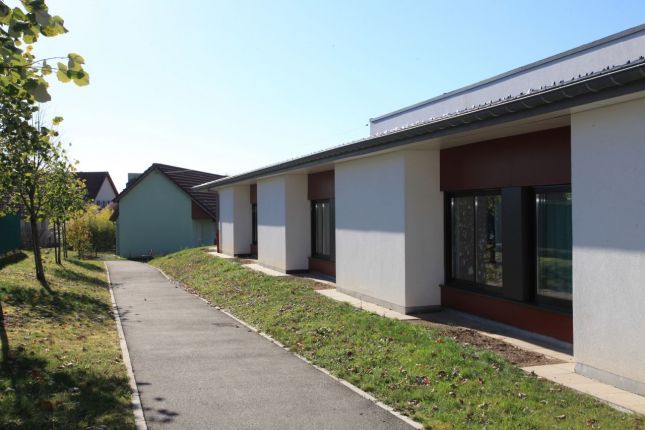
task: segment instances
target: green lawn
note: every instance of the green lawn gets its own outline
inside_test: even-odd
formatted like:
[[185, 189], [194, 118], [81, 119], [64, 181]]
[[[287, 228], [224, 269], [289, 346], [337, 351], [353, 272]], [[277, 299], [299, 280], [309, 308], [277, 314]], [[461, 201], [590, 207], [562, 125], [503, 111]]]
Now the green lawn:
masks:
[[125, 429], [134, 428], [134, 419], [129, 404], [131, 395], [125, 367], [122, 361], [115, 324], [112, 315], [103, 261], [81, 261], [72, 259], [57, 267], [53, 260], [53, 253], [44, 252], [45, 268], [51, 291], [45, 290], [35, 279], [31, 254], [21, 254], [17, 262], [10, 258], [0, 259], [0, 298], [5, 319], [0, 332], [3, 342], [2, 365], [0, 369], [0, 429], [94, 429], [98, 428]]
[[638, 429], [645, 428], [643, 417], [621, 413], [592, 398], [569, 390], [527, 374], [490, 352], [460, 345], [435, 330], [381, 317], [332, 300], [315, 293], [309, 281], [290, 278], [273, 278], [241, 267], [238, 263], [208, 256], [202, 249], [193, 249], [156, 259], [152, 263], [211, 302], [228, 309], [238, 317], [257, 327], [316, 364], [372, 394], [377, 398], [432, 429]]

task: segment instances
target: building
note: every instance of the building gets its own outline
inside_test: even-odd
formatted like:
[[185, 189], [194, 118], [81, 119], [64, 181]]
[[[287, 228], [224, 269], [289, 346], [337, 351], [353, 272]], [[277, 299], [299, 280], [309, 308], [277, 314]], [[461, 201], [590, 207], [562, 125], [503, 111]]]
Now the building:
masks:
[[645, 396], [645, 203], [645, 58], [645, 26], [639, 26], [371, 120], [371, 134], [368, 138], [275, 165], [204, 184], [195, 189], [217, 191], [220, 196], [220, 250], [228, 254], [246, 254], [255, 246], [259, 263], [281, 271], [315, 270], [334, 275], [338, 290], [407, 313], [442, 307], [449, 307], [508, 324], [539, 335], [572, 343], [578, 372]]
[[[19, 250], [21, 245], [21, 223], [19, 215], [16, 213], [5, 213], [4, 215], [0, 215], [0, 257], [4, 256], [5, 254]], [[7, 199], [0, 197], [0, 214], [6, 209]]]
[[161, 255], [179, 250], [183, 248], [215, 244], [218, 199], [217, 194], [201, 191], [196, 191], [191, 188], [198, 184], [222, 178], [222, 176], [178, 167], [155, 163], [126, 187], [116, 199], [118, 205], [111, 219], [116, 222], [116, 247], [118, 255], [128, 258], [140, 258], [146, 256]]
[[85, 183], [87, 190], [87, 199], [93, 201], [101, 208], [105, 207], [116, 198], [118, 192], [108, 172], [77, 172], [77, 177]]

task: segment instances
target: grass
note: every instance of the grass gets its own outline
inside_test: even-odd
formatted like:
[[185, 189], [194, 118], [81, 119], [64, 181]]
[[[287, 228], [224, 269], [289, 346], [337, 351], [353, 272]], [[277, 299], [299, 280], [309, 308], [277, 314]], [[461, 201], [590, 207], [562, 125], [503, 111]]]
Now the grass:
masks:
[[103, 262], [69, 259], [59, 266], [54, 263], [53, 252], [44, 252], [45, 269], [51, 292], [44, 289], [35, 279], [32, 256], [26, 253], [0, 260], [0, 298], [4, 315], [4, 324], [0, 329], [3, 344], [2, 365], [0, 369], [0, 429], [90, 429], [107, 428], [134, 429], [134, 419], [130, 407], [130, 393], [125, 366], [122, 361], [115, 324], [112, 316], [110, 298]]
[[289, 278], [275, 278], [245, 269], [238, 263], [208, 256], [202, 249], [192, 249], [156, 259], [152, 263], [214, 304], [227, 308], [235, 315], [262, 330], [314, 363], [370, 393], [380, 400], [432, 429], [638, 429], [645, 428], [643, 417], [619, 412], [596, 400], [525, 373], [491, 352], [461, 345], [431, 329], [384, 318], [329, 299], [316, 293], [308, 280]]

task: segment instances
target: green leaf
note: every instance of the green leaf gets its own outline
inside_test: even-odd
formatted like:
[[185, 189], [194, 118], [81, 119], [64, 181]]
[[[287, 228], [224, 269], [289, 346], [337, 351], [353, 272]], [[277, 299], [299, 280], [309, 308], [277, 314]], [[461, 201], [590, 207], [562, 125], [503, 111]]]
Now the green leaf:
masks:
[[84, 64], [84, 60], [82, 56], [79, 55], [74, 53], [70, 53], [69, 55], [68, 53], [68, 66], [69, 70], [76, 71], [81, 71], [82, 69], [82, 65]]
[[41, 27], [41, 33], [48, 37], [51, 37], [66, 33], [67, 29], [64, 27], [64, 23], [63, 19], [59, 16], [55, 16], [50, 18], [48, 25]]
[[35, 11], [34, 13], [36, 21], [41, 27], [45, 27], [49, 25], [50, 25], [52, 18], [46, 11]]
[[86, 72], [81, 70], [81, 71], [72, 72], [74, 73], [72, 79], [73, 79], [75, 84], [79, 86], [85, 86], [89, 84], [89, 74]]
[[66, 65], [60, 62], [56, 65], [58, 66], [57, 76], [58, 80], [65, 83], [70, 81], [70, 77], [67, 75], [68, 70]]
[[25, 89], [33, 96], [36, 101], [41, 103], [50, 101], [51, 97], [47, 90], [48, 85], [46, 81], [42, 79], [38, 80], [34, 79], [30, 79], [25, 85]]
[[49, 75], [52, 73], [52, 67], [45, 61], [43, 61], [43, 64], [41, 70], [44, 76]]

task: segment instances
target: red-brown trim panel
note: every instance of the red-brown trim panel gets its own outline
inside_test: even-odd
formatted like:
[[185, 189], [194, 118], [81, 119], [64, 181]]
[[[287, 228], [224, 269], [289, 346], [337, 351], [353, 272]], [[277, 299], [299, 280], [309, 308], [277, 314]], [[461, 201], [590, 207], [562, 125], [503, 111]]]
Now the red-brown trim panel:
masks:
[[321, 259], [310, 257], [309, 260], [309, 269], [310, 271], [322, 273], [331, 276], [336, 277], [335, 266], [335, 262], [333, 261]]
[[573, 342], [573, 327], [572, 316], [527, 304], [517, 303], [485, 295], [448, 287], [441, 287], [441, 305], [500, 322], [529, 331], [571, 343]]

